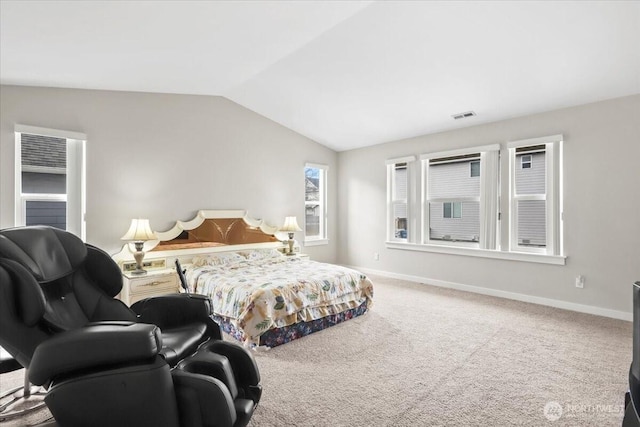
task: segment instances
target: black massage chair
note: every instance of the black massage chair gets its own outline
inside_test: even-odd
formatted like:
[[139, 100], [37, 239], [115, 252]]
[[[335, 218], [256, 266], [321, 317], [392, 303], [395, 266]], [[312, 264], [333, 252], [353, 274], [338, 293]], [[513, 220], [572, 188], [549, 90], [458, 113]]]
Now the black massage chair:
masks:
[[0, 343], [27, 371], [30, 382], [48, 388], [45, 400], [58, 426], [122, 426], [241, 427], [248, 423], [261, 396], [259, 371], [252, 355], [240, 345], [222, 341], [219, 326], [210, 318], [211, 303], [207, 296], [180, 294], [151, 298], [137, 302], [130, 308], [115, 298], [122, 288], [122, 275], [116, 263], [103, 251], [85, 243], [71, 233], [46, 226], [32, 226], [0, 230]]

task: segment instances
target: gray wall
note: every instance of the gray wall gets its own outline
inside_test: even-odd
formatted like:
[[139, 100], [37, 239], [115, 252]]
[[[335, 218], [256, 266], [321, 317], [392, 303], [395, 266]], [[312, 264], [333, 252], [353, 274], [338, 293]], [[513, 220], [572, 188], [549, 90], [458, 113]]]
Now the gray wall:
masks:
[[[304, 163], [311, 162], [329, 164], [329, 245], [304, 249], [316, 259], [353, 265], [378, 270], [631, 312], [630, 286], [633, 280], [640, 280], [640, 174], [637, 164], [640, 154], [640, 95], [389, 143], [338, 154], [224, 98], [217, 97], [0, 86], [0, 227], [13, 226], [14, 170], [14, 123], [87, 133], [87, 240], [114, 253], [132, 217], [147, 216], [156, 230], [168, 229], [175, 219], [190, 220], [197, 209], [248, 209], [251, 215], [279, 225], [286, 215], [296, 215], [301, 220], [304, 214]], [[564, 202], [566, 266], [558, 266], [440, 254], [385, 249], [386, 211], [386, 159], [535, 137], [564, 133]], [[575, 288], [574, 279], [579, 273], [587, 278], [584, 290]], [[501, 225], [503, 240], [507, 234], [507, 223]], [[373, 252], [380, 253], [380, 261], [373, 261]]]
[[[154, 229], [163, 231], [171, 227], [177, 219], [190, 220], [198, 209], [247, 209], [251, 216], [264, 219], [272, 225], [281, 225], [285, 216], [296, 215], [301, 222], [304, 217], [304, 164], [310, 162], [329, 165], [329, 245], [305, 248], [314, 259], [336, 262], [337, 211], [336, 153], [294, 132], [221, 97], [138, 93], [8, 86], [0, 86], [0, 227], [13, 226], [14, 174], [14, 125], [19, 124], [87, 133], [87, 241], [113, 253], [121, 247], [120, 238], [127, 230], [132, 217], [148, 217]], [[302, 232], [295, 235], [301, 242]]]
[[[628, 97], [420, 137], [339, 153], [339, 258], [342, 263], [392, 273], [491, 289], [500, 292], [509, 292], [626, 312], [631, 312], [631, 283], [640, 279], [640, 169], [640, 95]], [[568, 258], [565, 266], [391, 249], [385, 248], [386, 202], [386, 159], [544, 136], [564, 134], [564, 247]], [[584, 275], [586, 280], [584, 289], [575, 288], [576, 275]], [[503, 244], [508, 237], [508, 224], [502, 220], [501, 228]], [[502, 177], [508, 177], [507, 162], [502, 162]], [[503, 195], [507, 195], [508, 179], [502, 179]], [[509, 197], [502, 197], [502, 212], [506, 211]], [[378, 261], [374, 260], [373, 252], [380, 253]], [[508, 157], [503, 149], [503, 161]]]

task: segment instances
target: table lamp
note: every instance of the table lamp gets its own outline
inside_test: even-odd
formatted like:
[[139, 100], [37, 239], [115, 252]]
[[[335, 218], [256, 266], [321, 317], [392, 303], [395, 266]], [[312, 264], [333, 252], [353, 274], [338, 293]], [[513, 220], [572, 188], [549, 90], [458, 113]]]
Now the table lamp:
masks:
[[294, 255], [293, 249], [294, 241], [294, 232], [298, 231], [302, 231], [298, 224], [295, 216], [289, 216], [285, 218], [284, 224], [279, 231], [286, 232], [288, 233], [289, 240], [288, 241], [289, 250], [287, 255]]
[[145, 241], [153, 240], [157, 239], [157, 237], [150, 227], [148, 219], [132, 219], [130, 227], [126, 234], [120, 239], [123, 240], [134, 242], [135, 248], [133, 255], [136, 262], [136, 270], [129, 273], [133, 275], [143, 275], [147, 273], [143, 268], [142, 262], [145, 254], [143, 247]]

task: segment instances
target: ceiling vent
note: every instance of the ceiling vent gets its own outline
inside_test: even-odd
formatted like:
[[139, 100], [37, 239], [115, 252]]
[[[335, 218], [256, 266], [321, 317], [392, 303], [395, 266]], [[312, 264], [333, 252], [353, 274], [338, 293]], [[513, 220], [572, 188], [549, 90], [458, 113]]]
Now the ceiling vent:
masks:
[[476, 113], [472, 111], [467, 111], [469, 112], [465, 112], [452, 115], [452, 117], [456, 120], [476, 116]]

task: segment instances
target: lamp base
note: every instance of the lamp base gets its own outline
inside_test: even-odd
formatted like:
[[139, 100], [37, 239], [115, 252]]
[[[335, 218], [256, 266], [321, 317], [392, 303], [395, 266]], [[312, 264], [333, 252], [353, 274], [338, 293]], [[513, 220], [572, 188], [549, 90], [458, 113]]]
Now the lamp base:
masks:
[[289, 249], [286, 255], [290, 256], [295, 254], [294, 251], [293, 247], [294, 245], [293, 233], [289, 233], [288, 248]]
[[147, 271], [143, 269], [143, 264], [142, 264], [145, 254], [143, 250], [143, 241], [139, 241], [135, 242], [134, 241], [136, 250], [133, 254], [133, 256], [136, 262], [136, 269], [129, 274], [136, 275], [143, 275], [147, 274]]

